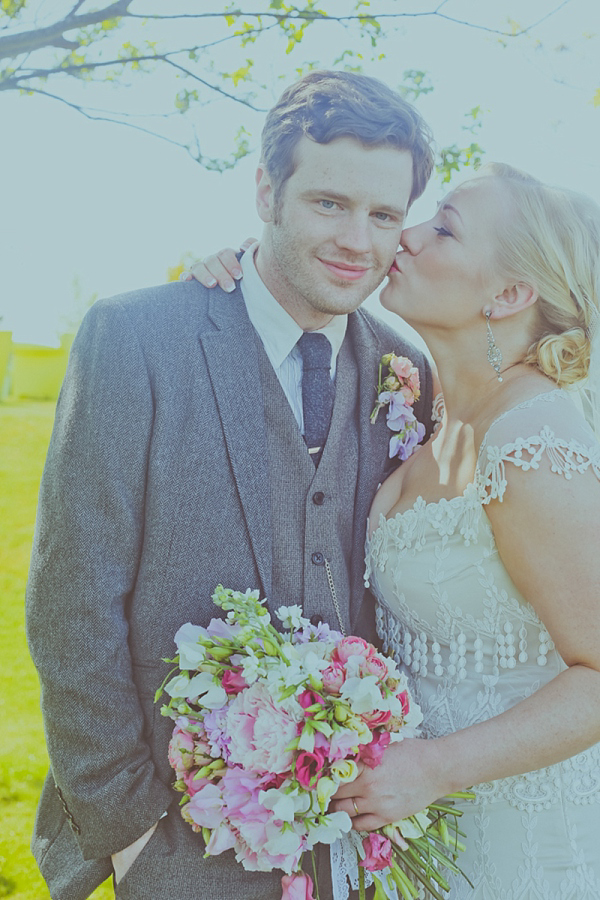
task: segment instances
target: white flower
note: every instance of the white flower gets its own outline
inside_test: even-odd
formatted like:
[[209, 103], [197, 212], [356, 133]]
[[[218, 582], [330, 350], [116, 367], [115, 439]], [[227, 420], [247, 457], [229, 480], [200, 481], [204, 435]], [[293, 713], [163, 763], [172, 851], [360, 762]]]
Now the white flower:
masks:
[[310, 849], [318, 843], [333, 844], [342, 834], [350, 831], [352, 827], [350, 816], [345, 812], [341, 811], [328, 814], [322, 819], [321, 824], [311, 825], [307, 838], [307, 848]]
[[255, 682], [262, 676], [264, 671], [261, 659], [257, 657], [252, 647], [246, 646], [245, 651], [247, 655], [241, 660], [242, 671], [244, 678], [248, 685], [249, 685]]
[[302, 607], [298, 605], [294, 605], [290, 606], [282, 606], [276, 610], [276, 614], [284, 626], [286, 628], [291, 630], [292, 628], [297, 629], [310, 625], [310, 621], [302, 616]]
[[193, 677], [189, 682], [187, 689], [187, 697], [193, 700], [197, 698], [197, 702], [204, 707], [211, 709], [218, 709], [222, 707], [227, 703], [228, 697], [226, 692], [222, 686], [216, 682], [214, 676], [207, 672], [201, 672]]
[[303, 814], [307, 812], [310, 807], [310, 797], [304, 792], [300, 793], [298, 787], [288, 793], [280, 789], [273, 788], [266, 791], [260, 791], [258, 799], [260, 804], [274, 813], [274, 819], [292, 823], [297, 813]]
[[189, 680], [189, 675], [186, 673], [174, 676], [165, 686], [164, 691], [170, 696], [174, 698], [186, 698], [188, 693]]
[[[393, 827], [397, 827], [404, 838], [413, 839], [422, 837], [424, 831], [430, 826], [431, 822], [425, 812], [418, 812], [410, 818], [403, 819], [393, 823], [391, 823]], [[412, 821], [410, 820], [416, 820], [416, 823]]]
[[264, 845], [264, 850], [269, 854], [273, 856], [280, 856], [293, 857], [301, 851], [302, 847], [302, 838], [295, 830], [290, 828], [282, 829], [273, 822], [267, 822], [265, 829], [267, 835], [267, 839]]
[[195, 670], [205, 660], [206, 654], [206, 648], [197, 643], [199, 638], [208, 638], [207, 630], [199, 626], [195, 626], [188, 622], [180, 627], [175, 636], [175, 642], [178, 648], [179, 660], [179, 667], [183, 670]]
[[[376, 676], [370, 675], [363, 677], [351, 677], [346, 679], [340, 692], [341, 698], [349, 704], [352, 711], [357, 715], [378, 710], [387, 711], [390, 707], [390, 702], [385, 700], [382, 696]], [[399, 707], [401, 714], [401, 705], [396, 701]], [[396, 698], [389, 698], [395, 701]]]

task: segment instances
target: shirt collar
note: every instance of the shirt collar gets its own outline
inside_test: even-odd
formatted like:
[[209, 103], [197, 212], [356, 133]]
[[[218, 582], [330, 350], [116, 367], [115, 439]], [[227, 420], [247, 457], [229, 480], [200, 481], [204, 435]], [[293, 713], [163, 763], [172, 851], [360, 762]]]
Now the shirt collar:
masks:
[[[250, 320], [260, 337], [268, 357], [275, 369], [279, 368], [295, 346], [304, 331], [269, 291], [260, 277], [256, 268], [254, 257], [259, 243], [255, 243], [242, 255], [241, 264], [243, 275], [241, 283], [242, 292]], [[332, 347], [332, 365], [336, 359], [345, 336], [348, 319], [347, 315], [335, 315], [329, 323], [318, 331], [327, 337]]]

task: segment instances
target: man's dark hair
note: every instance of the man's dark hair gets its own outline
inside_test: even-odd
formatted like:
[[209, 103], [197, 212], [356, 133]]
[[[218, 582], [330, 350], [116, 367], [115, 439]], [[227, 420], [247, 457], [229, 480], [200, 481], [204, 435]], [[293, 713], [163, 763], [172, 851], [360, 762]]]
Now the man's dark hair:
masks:
[[410, 152], [413, 160], [413, 181], [409, 204], [422, 195], [433, 168], [432, 134], [429, 127], [414, 107], [403, 99], [399, 94], [377, 79], [365, 75], [341, 71], [313, 71], [288, 87], [268, 114], [262, 134], [262, 161], [271, 179], [276, 201], [284, 184], [296, 169], [295, 149], [301, 137], [305, 136], [322, 145], [340, 138], [349, 136], [366, 146], [390, 146]]

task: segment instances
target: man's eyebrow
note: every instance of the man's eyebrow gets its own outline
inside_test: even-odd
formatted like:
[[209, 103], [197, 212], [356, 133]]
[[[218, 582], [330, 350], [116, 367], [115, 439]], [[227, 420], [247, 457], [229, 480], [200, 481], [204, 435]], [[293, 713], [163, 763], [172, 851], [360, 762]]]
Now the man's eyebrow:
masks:
[[[352, 199], [348, 196], [326, 188], [324, 189], [312, 188], [299, 194], [301, 199], [313, 199], [317, 198], [326, 199], [330, 199], [342, 203], [347, 203]], [[406, 217], [406, 210], [384, 203], [380, 205], [372, 205], [378, 211], [390, 213], [400, 218]]]

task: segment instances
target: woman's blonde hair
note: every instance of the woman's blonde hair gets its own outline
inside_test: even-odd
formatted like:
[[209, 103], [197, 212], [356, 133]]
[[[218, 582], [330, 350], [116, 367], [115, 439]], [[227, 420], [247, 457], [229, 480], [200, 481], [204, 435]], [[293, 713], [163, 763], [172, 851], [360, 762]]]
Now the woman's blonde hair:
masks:
[[589, 198], [568, 190], [549, 186], [526, 174], [505, 164], [491, 163], [481, 168], [477, 177], [494, 177], [502, 180], [502, 188], [509, 201], [510, 210], [499, 230], [496, 255], [501, 271], [516, 283], [523, 282], [533, 286], [538, 292], [536, 325], [532, 341], [523, 361], [535, 366], [561, 386], [577, 383], [587, 376], [590, 362], [591, 338], [598, 325], [600, 299], [600, 207]]

